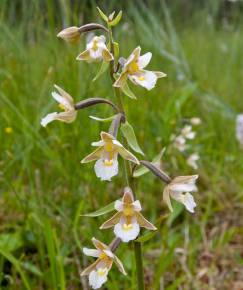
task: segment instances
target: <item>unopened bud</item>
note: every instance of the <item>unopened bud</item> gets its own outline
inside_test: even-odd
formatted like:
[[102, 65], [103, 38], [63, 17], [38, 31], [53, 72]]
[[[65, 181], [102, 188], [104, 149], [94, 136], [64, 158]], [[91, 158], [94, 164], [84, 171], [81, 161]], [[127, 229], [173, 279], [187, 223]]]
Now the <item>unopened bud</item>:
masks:
[[74, 26], [73, 26], [62, 30], [62, 31], [57, 34], [57, 37], [59, 37], [65, 40], [65, 41], [73, 43], [78, 41], [80, 37], [80, 32], [78, 27]]

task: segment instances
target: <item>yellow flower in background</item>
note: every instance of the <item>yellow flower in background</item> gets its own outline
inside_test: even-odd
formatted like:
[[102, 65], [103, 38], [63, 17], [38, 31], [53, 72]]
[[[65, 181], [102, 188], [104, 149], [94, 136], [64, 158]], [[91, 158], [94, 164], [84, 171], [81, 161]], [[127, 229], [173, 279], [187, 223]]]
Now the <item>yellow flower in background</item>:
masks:
[[13, 131], [12, 127], [6, 127], [5, 129], [5, 133], [8, 134], [12, 134], [13, 132]]
[[179, 176], [173, 179], [169, 184], [165, 186], [163, 194], [163, 198], [164, 200], [167, 204], [170, 210], [173, 211], [173, 209], [171, 203], [170, 198], [172, 198], [179, 202], [183, 204], [189, 212], [193, 213], [196, 206], [193, 196], [189, 193], [197, 191], [197, 188], [195, 184], [198, 177], [198, 175], [192, 175], [190, 176]]
[[101, 135], [101, 140], [97, 142], [94, 142], [90, 145], [98, 147], [97, 149], [82, 160], [81, 163], [86, 163], [97, 160], [95, 164], [95, 172], [97, 176], [102, 180], [111, 180], [112, 177], [118, 174], [118, 154], [120, 154], [123, 158], [135, 163], [139, 164], [138, 159], [130, 152], [124, 148], [122, 144], [118, 141], [111, 135], [105, 132], [101, 132], [100, 137]]
[[91, 41], [87, 43], [86, 50], [78, 55], [76, 59], [78, 60], [90, 62], [96, 62], [101, 61], [103, 60], [108, 62], [114, 59], [113, 56], [109, 51], [105, 43], [106, 39], [105, 36], [101, 35], [102, 36], [94, 36]]
[[58, 120], [63, 122], [70, 123], [74, 121], [78, 112], [75, 109], [73, 99], [68, 93], [58, 86], [54, 84], [54, 86], [58, 92], [52, 92], [52, 97], [59, 103], [59, 107], [65, 111], [61, 112], [57, 113], [58, 112], [51, 113], [44, 117], [41, 121], [41, 124], [44, 128], [49, 123], [55, 120]]
[[157, 81], [158, 78], [164, 77], [167, 75], [162, 72], [156, 71], [152, 71], [144, 70], [144, 68], [148, 65], [150, 61], [152, 56], [152, 52], [149, 52], [141, 56], [140, 57], [141, 48], [137, 47], [128, 58], [125, 63], [123, 67], [123, 69], [119, 77], [113, 85], [116, 87], [122, 87], [125, 83], [127, 79], [130, 79], [135, 85], [139, 85], [146, 88], [147, 90], [151, 90], [155, 85]]
[[156, 227], [144, 218], [140, 212], [142, 209], [140, 202], [138, 200], [134, 201], [133, 193], [129, 187], [125, 188], [123, 197], [122, 201], [118, 200], [115, 203], [115, 208], [118, 212], [101, 226], [100, 229], [106, 229], [114, 226], [114, 234], [124, 242], [128, 242], [132, 240], [136, 239], [140, 231], [140, 227], [143, 227], [149, 230], [156, 230]]
[[108, 246], [94, 238], [92, 238], [92, 241], [96, 249], [93, 249], [83, 248], [83, 251], [85, 255], [97, 258], [97, 260], [83, 271], [80, 276], [84, 276], [88, 275], [89, 277], [89, 284], [93, 289], [97, 289], [101, 287], [107, 280], [108, 273], [112, 266], [113, 262], [115, 263], [119, 270], [122, 274], [126, 275], [126, 273], [121, 261], [118, 258], [111, 250]]

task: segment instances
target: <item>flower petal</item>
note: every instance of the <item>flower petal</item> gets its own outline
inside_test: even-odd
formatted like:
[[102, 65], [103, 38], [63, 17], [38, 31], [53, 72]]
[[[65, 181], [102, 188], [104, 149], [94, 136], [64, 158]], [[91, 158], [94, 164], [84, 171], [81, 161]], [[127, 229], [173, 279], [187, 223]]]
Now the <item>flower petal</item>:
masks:
[[103, 223], [100, 227], [100, 229], [107, 229], [116, 225], [119, 221], [121, 217], [122, 213], [123, 212], [117, 212], [117, 213], [110, 218], [110, 219]]
[[138, 212], [142, 210], [141, 204], [139, 200], [135, 200], [137, 201], [133, 202], [134, 210]]
[[146, 67], [149, 63], [151, 59], [152, 55], [152, 53], [150, 52], [148, 52], [138, 58], [138, 63], [139, 69], [142, 69]]
[[98, 258], [96, 261], [82, 271], [80, 275], [83, 276], [89, 275], [95, 268], [96, 270], [96, 266], [99, 264], [100, 260]]
[[117, 175], [118, 173], [118, 163], [117, 158], [114, 158], [113, 160], [113, 164], [111, 165], [105, 165], [105, 164], [103, 160], [104, 159], [100, 159], [95, 163], [95, 167], [94, 167], [97, 178], [98, 176], [101, 180], [105, 180], [110, 181], [112, 177]]
[[169, 185], [165, 186], [163, 193], [163, 199], [165, 203], [166, 203], [169, 208], [172, 213], [173, 211], [173, 209], [171, 204], [170, 195], [170, 191], [168, 187], [168, 186]]
[[154, 225], [144, 218], [142, 214], [138, 212], [135, 213], [137, 220], [137, 221], [140, 226], [145, 228], [149, 230], [157, 230], [157, 229]]
[[97, 160], [101, 157], [103, 151], [103, 147], [100, 147], [98, 148], [87, 156], [80, 162], [83, 163], [87, 163], [92, 161]]
[[114, 228], [114, 232], [116, 236], [116, 237], [120, 238], [123, 242], [128, 242], [132, 240], [135, 240], [139, 234], [140, 230], [140, 228], [139, 224], [135, 221], [133, 221], [130, 225], [129, 224], [130, 228], [126, 227], [125, 229], [124, 225], [124, 221], [120, 221], [120, 223], [116, 224]]
[[47, 115], [43, 118], [42, 118], [41, 122], [41, 126], [46, 127], [46, 125], [55, 120], [56, 120], [56, 115], [59, 113], [55, 112], [53, 113], [51, 113]]
[[67, 93], [67, 92], [57, 85], [55, 84], [54, 86], [55, 88], [63, 98], [64, 98], [71, 104], [73, 104], [73, 99], [71, 95]]
[[115, 255], [114, 256], [114, 262], [118, 268], [119, 270], [122, 274], [127, 275], [127, 274], [124, 268], [122, 263], [119, 258]]
[[120, 155], [125, 159], [135, 163], [139, 165], [140, 164], [138, 159], [130, 152], [123, 147], [117, 147], [117, 149]]
[[76, 117], [77, 113], [76, 111], [65, 111], [67, 112], [62, 112], [58, 113], [56, 112], [48, 114], [48, 115], [41, 120], [41, 125], [45, 127], [47, 124], [54, 120], [58, 120], [63, 122], [70, 123], [74, 121]]
[[107, 48], [104, 48], [102, 52], [102, 54], [104, 61], [107, 61], [108, 62], [114, 59], [112, 54], [111, 54]]
[[104, 142], [108, 142], [114, 140], [115, 140], [114, 136], [113, 136], [110, 134], [106, 132], [102, 131], [100, 134], [101, 138]]
[[83, 253], [88, 256], [94, 257], [98, 258], [100, 254], [100, 251], [96, 249], [91, 249], [84, 247], [83, 249]]
[[121, 212], [119, 211], [123, 211], [123, 202], [119, 200], [116, 200], [115, 203], [114, 207], [117, 211]]
[[91, 61], [90, 51], [88, 49], [79, 54], [76, 58], [76, 60], [85, 61]]
[[124, 86], [127, 79], [127, 75], [128, 76], [126, 72], [122, 73], [120, 75], [113, 85], [115, 87], [122, 87]]
[[159, 71], [153, 71], [153, 72], [157, 77], [158, 78], [166, 77], [168, 75], [164, 73]]
[[134, 201], [134, 199], [132, 191], [129, 187], [126, 187], [124, 190], [124, 194], [122, 200], [123, 203], [128, 204], [132, 204]]
[[193, 197], [190, 193], [187, 192], [184, 196], [184, 200], [183, 203], [188, 211], [192, 213], [194, 213], [194, 209], [196, 206], [196, 204]]
[[157, 77], [155, 73], [151, 71], [139, 71], [139, 73], [131, 75], [129, 75], [129, 78], [137, 85], [139, 85], [146, 88], [147, 90], [151, 90], [155, 85], [157, 81]]
[[107, 281], [108, 269], [104, 268], [104, 270], [102, 267], [101, 271], [104, 271], [104, 274], [100, 275], [99, 273], [99, 269], [92, 271], [89, 275], [89, 284], [93, 289], [97, 289], [99, 288]]
[[109, 250], [109, 247], [105, 244], [93, 237], [92, 240], [93, 245], [95, 246], [97, 250], [101, 250], [101, 251], [105, 250]]

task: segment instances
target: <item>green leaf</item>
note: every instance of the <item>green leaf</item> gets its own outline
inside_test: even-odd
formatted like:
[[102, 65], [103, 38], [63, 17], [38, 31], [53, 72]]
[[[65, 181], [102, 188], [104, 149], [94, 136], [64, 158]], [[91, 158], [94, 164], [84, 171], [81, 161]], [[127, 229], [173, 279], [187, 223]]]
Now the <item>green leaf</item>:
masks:
[[120, 11], [115, 18], [116, 19], [114, 19], [111, 21], [109, 23], [110, 26], [114, 26], [118, 24], [120, 22], [122, 15], [122, 11]]
[[125, 83], [121, 88], [122, 92], [126, 95], [132, 99], [137, 99], [137, 98], [131, 90], [126, 81]]
[[[141, 166], [141, 167], [134, 171], [133, 176], [134, 177], [136, 178], [141, 176], [149, 172], [149, 169], [147, 167], [143, 166]], [[156, 157], [152, 160], [152, 164], [156, 165], [155, 166], [159, 163], [160, 163], [162, 157], [165, 151], [165, 149], [164, 147]]]
[[22, 262], [21, 265], [25, 270], [27, 270], [37, 276], [42, 277], [43, 275], [43, 274], [39, 268], [35, 265], [29, 262]]
[[11, 233], [1, 234], [0, 237], [0, 247], [4, 249], [9, 252], [12, 252], [22, 247], [23, 245], [23, 241], [21, 232], [13, 232], [15, 233]]
[[171, 226], [175, 220], [182, 212], [184, 208], [184, 207], [181, 203], [177, 202], [173, 202], [172, 208], [173, 206], [173, 211], [170, 215], [167, 221], [167, 223], [168, 227], [172, 227]]
[[108, 213], [116, 209], [114, 207], [115, 203], [116, 202], [113, 202], [104, 207], [94, 212], [86, 214], [80, 215], [82, 216], [91, 217], [95, 217], [103, 215]]
[[121, 130], [129, 145], [133, 150], [140, 154], [144, 155], [144, 154], [137, 141], [133, 127], [126, 121], [124, 124], [121, 124]]
[[94, 120], [101, 122], [109, 122], [113, 120], [117, 115], [114, 115], [110, 117], [106, 118], [100, 118], [95, 116], [91, 116], [91, 114], [89, 117]]
[[92, 81], [94, 82], [104, 73], [105, 73], [109, 66], [109, 62], [107, 62], [103, 61], [99, 70], [97, 74], [93, 79]]
[[114, 57], [117, 58], [119, 57], [119, 44], [117, 42], [113, 42], [114, 48]]
[[154, 231], [147, 233], [141, 236], [137, 239], [136, 240], [135, 242], [138, 242], [143, 243], [149, 240], [155, 236], [157, 232], [158, 231]]
[[98, 7], [96, 7], [102, 19], [106, 22], [108, 22], [108, 18], [102, 10], [97, 6]]

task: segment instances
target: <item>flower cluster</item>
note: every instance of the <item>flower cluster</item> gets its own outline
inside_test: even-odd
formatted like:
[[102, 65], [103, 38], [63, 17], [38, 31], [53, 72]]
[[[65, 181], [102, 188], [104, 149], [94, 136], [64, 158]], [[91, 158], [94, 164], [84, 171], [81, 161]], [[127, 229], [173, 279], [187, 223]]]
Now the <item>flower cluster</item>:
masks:
[[[87, 163], [95, 161], [94, 169], [97, 177], [104, 181], [109, 181], [119, 173], [118, 155], [125, 160], [126, 179], [130, 186], [125, 187], [123, 197], [115, 201], [112, 210], [116, 210], [116, 213], [101, 225], [100, 230], [113, 228], [115, 238], [108, 246], [92, 237], [95, 249], [83, 248], [83, 254], [97, 258], [95, 262], [82, 271], [81, 276], [88, 276], [90, 286], [94, 289], [100, 288], [107, 280], [108, 274], [114, 262], [120, 272], [126, 276], [122, 263], [114, 253], [121, 242], [127, 243], [137, 239], [142, 228], [154, 231], [158, 229], [142, 215], [142, 204], [135, 197], [133, 182], [133, 173], [130, 169], [140, 165], [146, 167], [166, 184], [163, 194], [163, 198], [171, 211], [173, 210], [171, 202], [171, 198], [183, 204], [189, 212], [193, 212], [196, 204], [191, 193], [197, 190], [195, 183], [198, 175], [176, 177], [172, 179], [152, 163], [148, 161], [139, 160], [135, 155], [128, 150], [128, 146], [139, 154], [143, 153], [138, 144], [133, 128], [128, 122], [124, 109], [120, 91], [130, 97], [134, 94], [128, 88], [128, 79], [134, 84], [150, 90], [155, 87], [158, 79], [166, 76], [163, 72], [145, 70], [151, 59], [153, 53], [149, 52], [142, 55], [140, 46], [136, 47], [127, 59], [119, 57], [116, 48], [118, 44], [113, 41], [111, 28], [119, 23], [122, 13], [106, 15], [98, 8], [99, 13], [108, 27], [95, 23], [86, 24], [80, 27], [72, 26], [61, 31], [57, 36], [69, 42], [77, 42], [83, 33], [95, 30], [102, 30], [108, 34], [108, 43], [104, 35], [95, 35], [87, 44], [85, 50], [78, 55], [76, 59], [90, 63], [97, 62], [102, 62], [103, 68], [110, 68], [110, 74], [117, 100], [117, 105], [110, 100], [102, 98], [89, 98], [75, 104], [73, 98], [65, 91], [55, 84], [56, 92], [52, 92], [52, 96], [58, 103], [62, 111], [50, 113], [41, 120], [41, 125], [45, 126], [55, 120], [70, 123], [76, 119], [77, 111], [98, 104], [109, 104], [116, 114], [110, 118], [111, 124], [107, 132], [101, 131], [99, 141], [90, 144], [97, 148], [80, 162]], [[181, 151], [185, 150], [186, 144], [186, 139], [193, 139], [195, 135], [190, 124], [183, 128], [178, 136], [173, 139], [173, 144]], [[122, 145], [117, 139], [117, 133], [120, 128], [124, 141]], [[191, 124], [199, 123], [198, 118], [191, 119]], [[191, 164], [196, 161], [195, 156], [191, 158]], [[102, 120], [96, 117], [97, 121]]]

